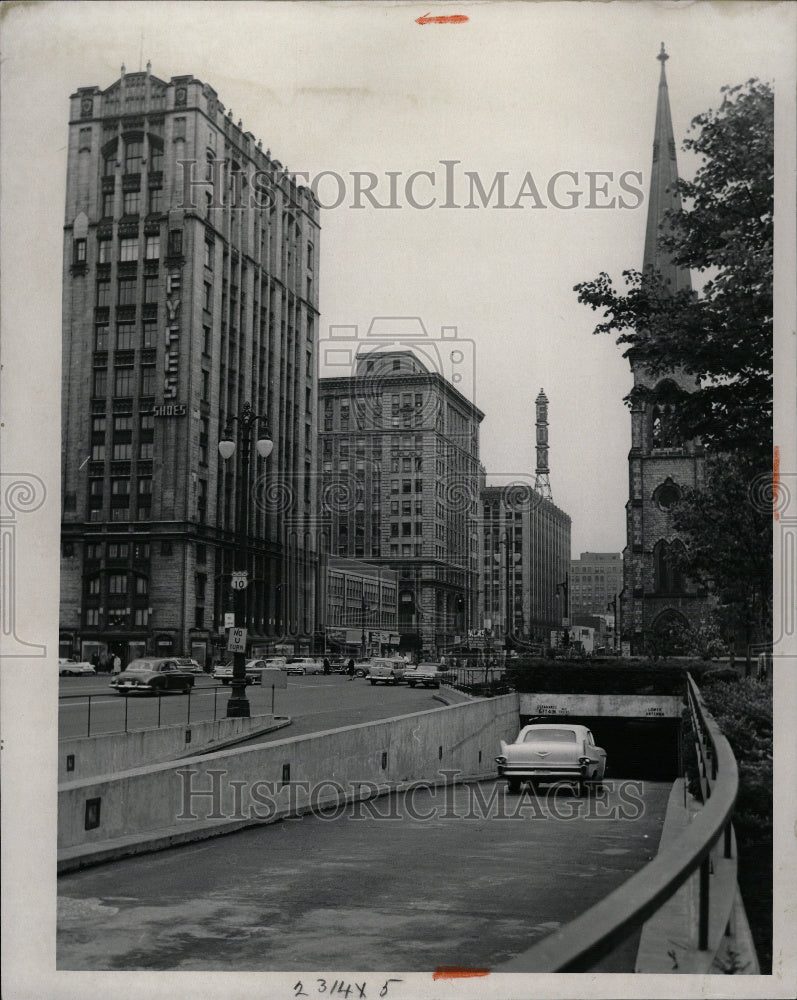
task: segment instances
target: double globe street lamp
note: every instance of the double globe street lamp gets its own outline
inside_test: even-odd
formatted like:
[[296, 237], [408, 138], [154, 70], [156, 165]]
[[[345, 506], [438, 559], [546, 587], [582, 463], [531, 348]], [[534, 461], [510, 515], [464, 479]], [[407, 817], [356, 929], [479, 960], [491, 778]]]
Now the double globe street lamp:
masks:
[[[267, 417], [254, 413], [248, 402], [243, 405], [240, 415], [230, 418], [218, 445], [219, 454], [225, 462], [239, 449], [235, 554], [234, 559], [234, 575], [237, 579], [237, 585], [234, 591], [234, 611], [236, 628], [245, 628], [247, 607], [246, 590], [248, 583], [249, 460], [253, 428], [257, 427], [256, 450], [260, 457], [267, 459], [273, 451], [274, 444], [267, 431]], [[246, 656], [244, 639], [244, 649], [234, 651], [233, 660], [232, 691], [227, 706], [226, 717], [250, 717], [250, 706], [246, 691]], [[237, 424], [238, 446], [234, 434], [233, 423]]]

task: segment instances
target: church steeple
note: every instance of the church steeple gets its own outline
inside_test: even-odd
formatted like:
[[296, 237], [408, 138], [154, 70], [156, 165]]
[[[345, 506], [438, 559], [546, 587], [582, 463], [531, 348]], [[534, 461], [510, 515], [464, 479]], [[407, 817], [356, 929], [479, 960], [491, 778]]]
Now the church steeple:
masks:
[[657, 58], [661, 64], [653, 148], [653, 152], [643, 264], [643, 270], [653, 268], [661, 274], [673, 293], [684, 288], [691, 289], [691, 279], [688, 269], [675, 266], [668, 255], [658, 247], [659, 235], [665, 223], [664, 216], [667, 211], [681, 208], [681, 200], [676, 188], [678, 176], [675, 144], [670, 109], [665, 64], [669, 57], [662, 44]]

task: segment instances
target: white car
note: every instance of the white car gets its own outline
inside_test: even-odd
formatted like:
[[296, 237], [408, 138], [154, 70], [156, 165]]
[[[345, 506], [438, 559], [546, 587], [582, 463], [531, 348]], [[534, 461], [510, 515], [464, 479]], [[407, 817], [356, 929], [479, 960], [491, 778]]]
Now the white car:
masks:
[[600, 783], [606, 774], [606, 751], [596, 745], [592, 734], [586, 726], [574, 724], [553, 723], [549, 724], [532, 724], [522, 728], [515, 742], [511, 744], [501, 741], [501, 754], [495, 758], [498, 768], [498, 776], [506, 778], [509, 793], [519, 793], [522, 782], [527, 781], [531, 784], [565, 781], [575, 783], [580, 794], [584, 794], [590, 784]]
[[86, 661], [76, 662], [65, 659], [59, 659], [59, 676], [87, 676], [96, 674], [96, 669], [92, 663]]
[[287, 666], [287, 658], [284, 656], [278, 656], [265, 659], [266, 668], [275, 669], [286, 670]]
[[174, 657], [175, 661], [182, 670], [195, 674], [200, 674], [203, 672], [202, 668], [196, 660], [190, 657]]
[[295, 658], [286, 664], [285, 670], [288, 675], [295, 674], [295, 675], [318, 674], [323, 673], [323, 665], [321, 661], [311, 658]]
[[[262, 683], [262, 672], [266, 667], [266, 661], [259, 659], [247, 661], [246, 666], [246, 685]], [[221, 680], [222, 684], [227, 685], [231, 684], [233, 676], [233, 664], [229, 663], [215, 666], [212, 675], [215, 680]]]

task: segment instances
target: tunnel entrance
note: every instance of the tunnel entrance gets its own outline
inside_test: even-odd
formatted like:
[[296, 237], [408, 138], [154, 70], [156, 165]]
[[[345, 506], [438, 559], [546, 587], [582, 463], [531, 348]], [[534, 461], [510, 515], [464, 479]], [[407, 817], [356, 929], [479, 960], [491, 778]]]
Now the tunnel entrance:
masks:
[[680, 743], [681, 719], [663, 718], [640, 718], [597, 716], [536, 716], [520, 715], [520, 725], [524, 726], [534, 722], [547, 723], [557, 722], [586, 725], [591, 731], [597, 744], [606, 750], [608, 766], [608, 777], [615, 778], [672, 781], [680, 776]]

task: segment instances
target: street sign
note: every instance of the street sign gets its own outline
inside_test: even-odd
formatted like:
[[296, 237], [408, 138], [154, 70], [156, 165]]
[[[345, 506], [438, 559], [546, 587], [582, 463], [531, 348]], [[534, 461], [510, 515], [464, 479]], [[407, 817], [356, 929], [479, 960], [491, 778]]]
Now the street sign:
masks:
[[224, 615], [224, 629], [235, 627], [235, 614], [232, 612], [226, 612]]
[[248, 584], [248, 571], [233, 571], [231, 578], [231, 586], [233, 590], [243, 590], [247, 588]]
[[232, 627], [229, 632], [227, 647], [227, 651], [241, 653], [245, 653], [246, 649], [246, 642], [247, 630], [244, 628], [238, 628]]

